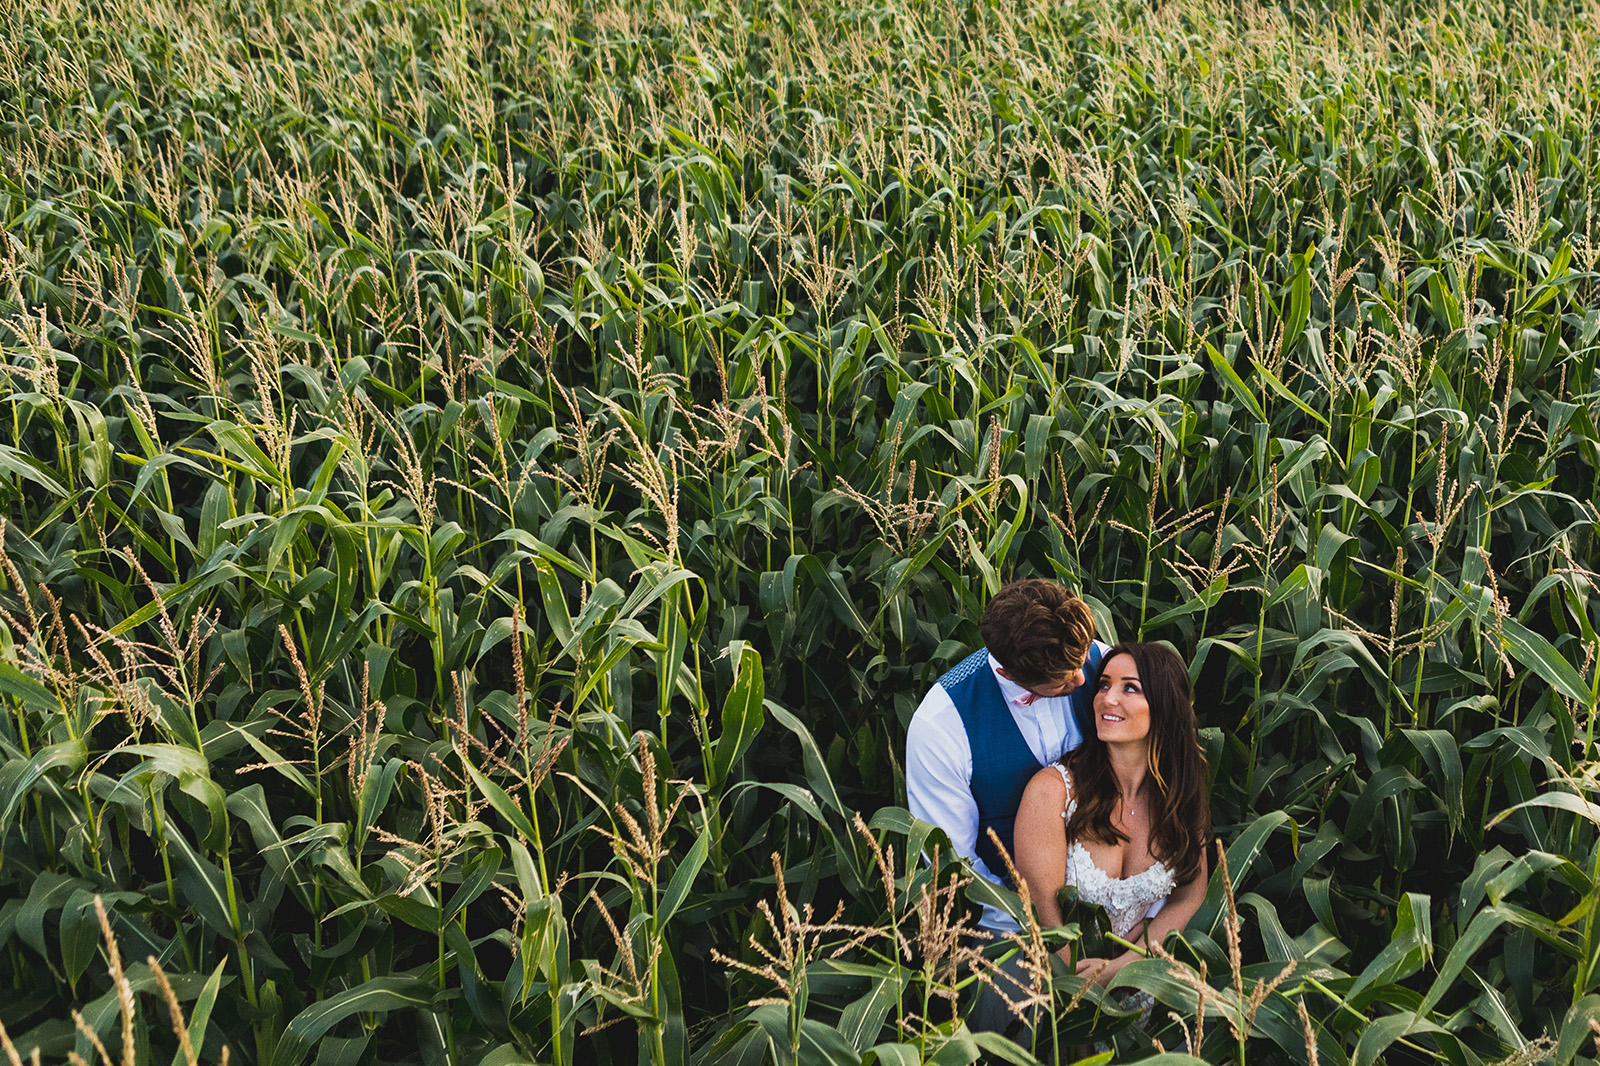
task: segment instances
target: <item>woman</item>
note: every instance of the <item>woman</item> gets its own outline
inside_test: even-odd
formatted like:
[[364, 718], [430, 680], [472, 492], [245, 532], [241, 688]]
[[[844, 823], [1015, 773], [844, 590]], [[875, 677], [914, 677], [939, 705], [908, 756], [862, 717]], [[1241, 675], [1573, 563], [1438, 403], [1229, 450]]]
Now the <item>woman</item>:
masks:
[[[1061, 760], [1036, 774], [1027, 786], [1016, 816], [1015, 835], [1018, 871], [1026, 882], [1043, 927], [1063, 922], [1056, 894], [1065, 885], [1075, 886], [1080, 899], [1106, 907], [1115, 935], [1131, 942], [1159, 942], [1167, 932], [1182, 928], [1198, 908], [1206, 892], [1211, 824], [1205, 760], [1201, 753], [1189, 679], [1183, 660], [1167, 646], [1151, 643], [1123, 643], [1105, 654], [1094, 692], [1095, 733]], [[1080, 959], [1076, 972], [1105, 984], [1140, 953], [1128, 949], [1108, 959]]]

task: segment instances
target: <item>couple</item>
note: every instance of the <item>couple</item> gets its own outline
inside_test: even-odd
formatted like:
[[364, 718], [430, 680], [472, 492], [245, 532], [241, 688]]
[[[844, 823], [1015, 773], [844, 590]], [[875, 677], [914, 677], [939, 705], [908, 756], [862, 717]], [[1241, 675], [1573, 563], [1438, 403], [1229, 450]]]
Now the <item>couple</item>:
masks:
[[[1111, 647], [1094, 639], [1089, 608], [1056, 582], [1033, 579], [1007, 584], [985, 609], [980, 629], [986, 645], [943, 676], [916, 709], [907, 737], [906, 780], [910, 813], [943, 829], [980, 875], [1004, 885], [1006, 867], [987, 831], [993, 829], [1025, 881], [1043, 927], [1062, 924], [1057, 891], [1071, 885], [1082, 900], [1104, 905], [1118, 938], [1159, 943], [1166, 933], [1183, 927], [1205, 897], [1211, 823], [1206, 778], [1187, 670], [1181, 658], [1165, 645], [1129, 643]], [[1013, 1019], [1004, 998], [989, 990], [967, 1018], [973, 1029], [1005, 1030]], [[1076, 970], [1105, 984], [1138, 954], [1129, 949], [1106, 959], [1080, 959]], [[987, 906], [980, 923], [995, 933], [1017, 929], [1010, 916]]]

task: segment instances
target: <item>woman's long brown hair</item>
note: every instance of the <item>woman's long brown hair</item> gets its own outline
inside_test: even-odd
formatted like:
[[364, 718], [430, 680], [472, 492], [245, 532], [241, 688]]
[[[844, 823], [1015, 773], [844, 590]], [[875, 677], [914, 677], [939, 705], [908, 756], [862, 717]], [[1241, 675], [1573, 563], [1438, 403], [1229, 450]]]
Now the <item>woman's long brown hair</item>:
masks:
[[[1200, 747], [1191, 685], [1185, 663], [1165, 644], [1129, 642], [1114, 646], [1101, 660], [1101, 673], [1113, 658], [1124, 653], [1133, 659], [1150, 714], [1150, 780], [1159, 796], [1151, 816], [1150, 852], [1172, 872], [1178, 884], [1188, 884], [1197, 874], [1212, 833], [1206, 763]], [[1112, 845], [1129, 839], [1112, 825], [1111, 818], [1119, 793], [1106, 745], [1092, 728], [1079, 746], [1062, 758], [1072, 776], [1076, 810], [1065, 828], [1068, 842], [1084, 837]], [[1099, 676], [1094, 677], [1092, 691], [1098, 692]]]

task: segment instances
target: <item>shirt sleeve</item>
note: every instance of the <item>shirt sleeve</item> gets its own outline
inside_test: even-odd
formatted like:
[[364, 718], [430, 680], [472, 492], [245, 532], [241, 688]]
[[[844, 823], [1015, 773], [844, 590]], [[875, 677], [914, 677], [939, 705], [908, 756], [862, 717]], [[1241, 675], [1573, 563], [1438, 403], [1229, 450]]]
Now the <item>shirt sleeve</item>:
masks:
[[979, 820], [978, 808], [971, 791], [971, 751], [959, 714], [942, 686], [933, 685], [913, 716], [907, 735], [906, 782], [908, 807], [913, 817], [939, 827], [949, 836], [957, 853], [970, 861], [979, 874], [996, 883], [1002, 883], [977, 856], [975, 850]]

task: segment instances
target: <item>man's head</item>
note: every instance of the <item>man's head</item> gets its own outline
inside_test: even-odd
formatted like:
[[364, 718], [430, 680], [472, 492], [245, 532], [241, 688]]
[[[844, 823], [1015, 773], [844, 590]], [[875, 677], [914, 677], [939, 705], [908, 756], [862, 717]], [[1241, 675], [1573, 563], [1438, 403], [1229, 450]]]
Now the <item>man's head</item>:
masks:
[[985, 644], [1008, 678], [1035, 694], [1049, 696], [1066, 694], [1082, 681], [1081, 673], [1094, 633], [1088, 607], [1061, 584], [1043, 579], [1027, 579], [1004, 585], [986, 607], [980, 627]]

